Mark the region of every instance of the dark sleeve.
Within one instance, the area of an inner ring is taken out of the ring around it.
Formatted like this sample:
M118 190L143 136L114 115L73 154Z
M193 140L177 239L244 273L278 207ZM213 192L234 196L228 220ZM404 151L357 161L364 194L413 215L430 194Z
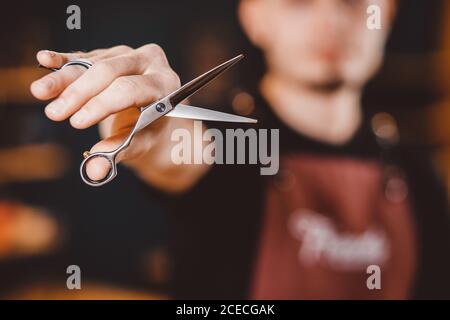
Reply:
M426 151L417 149L403 153L403 162L406 169L411 192L411 197L415 211L419 245L419 256L418 275L414 292L414 298L421 299L450 299L450 214L447 189L436 171L436 169Z
M171 293L173 297L184 299L246 299L259 230L261 214L261 179L258 166L252 165L221 165L215 164L190 190L179 195L168 195L151 188L147 187L165 209L167 213L169 244L171 259ZM241 124L210 122L205 123L210 128L215 128L224 133L227 128L233 129L242 127Z
M259 227L260 217L260 192L259 175L254 174L258 171L244 165L236 166L216 165L190 190L178 196L159 195L159 199L167 210L169 226L169 245L171 257L171 282L170 289L172 297L184 299L243 299L247 297L247 293ZM154 195L160 193L155 190L148 190Z

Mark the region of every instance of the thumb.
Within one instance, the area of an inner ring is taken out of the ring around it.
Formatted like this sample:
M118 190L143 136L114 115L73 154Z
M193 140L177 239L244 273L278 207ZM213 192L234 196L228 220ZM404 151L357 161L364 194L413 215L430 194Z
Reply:
M149 150L153 144L154 140L149 134L143 134L146 132L138 132L135 136L128 147L121 151L117 156L117 163L138 158L149 151ZM89 178L96 181L100 180L106 177L110 171L111 167L107 159L100 157L94 157L86 163L86 172ZM89 153L102 152L107 152L115 150L123 143L128 136L130 129L126 129L114 135L99 142L92 147Z

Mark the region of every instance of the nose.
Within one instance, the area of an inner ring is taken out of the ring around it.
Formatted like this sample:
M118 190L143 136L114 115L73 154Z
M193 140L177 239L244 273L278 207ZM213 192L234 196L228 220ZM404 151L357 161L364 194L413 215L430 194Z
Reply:
M316 30L319 35L326 37L327 40L337 40L338 36L341 32L347 21L350 17L347 16L337 1L323 0L325 1L318 1L315 12Z

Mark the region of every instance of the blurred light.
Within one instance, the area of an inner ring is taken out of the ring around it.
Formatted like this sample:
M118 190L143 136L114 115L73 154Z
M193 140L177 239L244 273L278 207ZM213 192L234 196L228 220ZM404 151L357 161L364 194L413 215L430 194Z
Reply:
M65 281L56 282L47 280L23 286L16 290L6 296L6 299L19 300L153 300L168 299L168 297L159 293L151 292L138 291L123 287L119 287L109 283L92 282L84 283L83 281L82 290L67 290Z
M371 122L373 132L376 136L382 143L386 143L393 144L397 143L399 139L398 127L396 121L393 116L387 113L379 113L374 115Z
M386 182L385 187L385 195L386 199L394 203L400 203L404 201L407 197L409 192L408 187L405 180L403 172L395 166L387 166L385 169Z
M56 248L62 235L57 221L53 218L47 212L42 209L28 206L20 203L14 203L0 202L0 235L0 259L15 256L24 256L44 253Z
M155 248L146 255L144 264L147 271L150 277L151 281L159 285L167 283L169 279L170 261L168 253L164 248Z
M404 180L400 178L392 178L387 181L387 182L385 190L385 195L388 200L394 203L399 203L403 202L406 198L408 194L408 189Z
M44 143L42 144L34 144L22 145L14 147L0 149L0 184L13 182L13 183L29 181L49 180L59 178L66 173L70 163L70 158L66 149L61 145L50 143Z
M240 115L247 115L251 114L254 110L255 106L254 97L246 92L241 91L234 96L232 100L232 107L235 112Z

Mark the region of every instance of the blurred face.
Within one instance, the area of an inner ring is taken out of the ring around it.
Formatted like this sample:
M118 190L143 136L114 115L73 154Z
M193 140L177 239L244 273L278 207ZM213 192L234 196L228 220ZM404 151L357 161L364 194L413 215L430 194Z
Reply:
M252 41L264 51L270 72L275 73L282 77L301 84L317 88L331 88L342 85L361 86L373 75L378 68L382 60L385 41L389 30L393 7L393 0L242 0L240 8L241 22ZM370 4L378 5L381 9L382 30L369 30L366 23L369 16L366 11Z

